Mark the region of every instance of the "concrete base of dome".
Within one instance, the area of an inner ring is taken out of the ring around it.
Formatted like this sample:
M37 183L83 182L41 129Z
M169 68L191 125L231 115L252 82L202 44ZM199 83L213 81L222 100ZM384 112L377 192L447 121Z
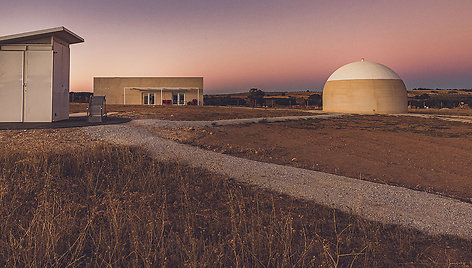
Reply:
M330 112L352 113L375 114L382 114L405 113L408 111L407 96L406 88L402 80L396 79L354 79L352 80L335 80L327 82L323 90L323 111Z

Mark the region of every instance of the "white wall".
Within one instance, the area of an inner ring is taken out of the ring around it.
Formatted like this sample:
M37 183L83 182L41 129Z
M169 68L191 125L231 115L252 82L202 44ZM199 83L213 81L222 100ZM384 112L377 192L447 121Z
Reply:
M65 120L69 118L69 83L70 61L70 50L68 46L61 44L55 41L53 46L54 52L53 76L52 101L52 115L53 121Z

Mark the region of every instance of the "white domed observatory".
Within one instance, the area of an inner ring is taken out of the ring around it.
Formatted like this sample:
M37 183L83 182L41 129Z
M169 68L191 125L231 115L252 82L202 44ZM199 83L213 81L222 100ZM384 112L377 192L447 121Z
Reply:
M377 114L405 113L408 111L407 102L407 93L405 85L399 76L391 69L381 64L362 60L362 61L350 63L339 68L330 76L325 85L323 91L323 111L330 112Z

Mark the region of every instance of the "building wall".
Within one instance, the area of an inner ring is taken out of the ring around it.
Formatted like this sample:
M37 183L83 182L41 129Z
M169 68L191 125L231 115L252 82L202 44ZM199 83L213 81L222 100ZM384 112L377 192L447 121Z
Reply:
M128 104L142 104L142 91L132 89L132 88L149 89L147 88L158 89L162 88L167 89L191 89L191 88L195 89L190 92L185 93L187 102L197 98L198 93L196 89L200 90L200 104L203 104L203 77L94 77L94 95L101 96L106 96L107 104L124 104L124 100ZM172 99L172 92L163 92L163 99ZM161 104L160 91L156 91L156 104Z
M323 111L332 112L380 114L399 113L407 113L407 95L406 88L402 80L396 79L354 79L352 80L336 80L327 82L323 90Z
M55 38L53 45L54 56L53 71L53 78L52 113L53 121L65 120L69 118L69 87L70 65L70 49L68 44L61 42Z

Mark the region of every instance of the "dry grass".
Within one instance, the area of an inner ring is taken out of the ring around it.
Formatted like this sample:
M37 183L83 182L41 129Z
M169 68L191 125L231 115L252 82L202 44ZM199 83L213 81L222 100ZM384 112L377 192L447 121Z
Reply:
M191 266L280 267L287 266L366 267L399 265L412 266L466 266L472 264L471 242L447 237L430 237L417 232L371 222L310 203L254 188L200 170L155 161L142 151L134 148L92 144L72 151L31 151L12 148L0 151L0 221L0 265L5 266L114 266Z

